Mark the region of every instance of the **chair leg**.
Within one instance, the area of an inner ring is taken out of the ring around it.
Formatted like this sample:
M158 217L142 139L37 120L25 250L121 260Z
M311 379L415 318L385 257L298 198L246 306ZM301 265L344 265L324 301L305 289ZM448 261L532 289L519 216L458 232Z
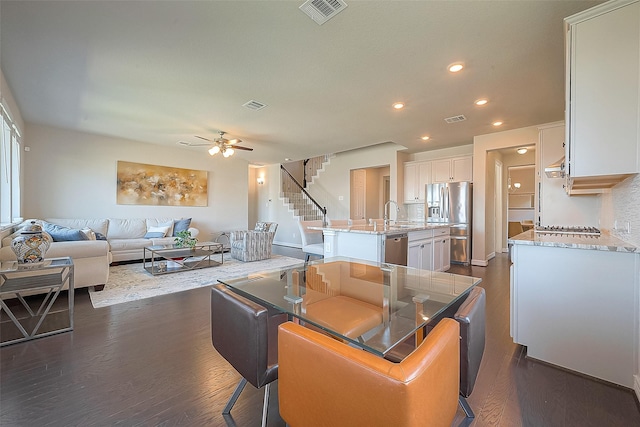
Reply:
M236 401L247 383L247 380L244 378L242 378L228 402L224 409L223 408L222 414L229 414Z
M467 418L475 418L475 415L466 399L466 398L461 395L459 395L459 404L465 413L465 414Z
M270 391L270 387L271 383L267 383L265 387L262 418L262 427L266 427L267 423L268 407Z
M305 262L309 262L310 258L310 254L307 253L306 255Z

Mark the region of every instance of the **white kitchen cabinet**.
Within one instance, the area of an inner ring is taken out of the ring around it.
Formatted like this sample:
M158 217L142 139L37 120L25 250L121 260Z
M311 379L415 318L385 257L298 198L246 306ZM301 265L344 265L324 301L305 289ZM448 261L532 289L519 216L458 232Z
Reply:
M473 177L472 170L472 156L465 156L461 157L434 160L431 162L432 176L432 183L438 183L472 181Z
M429 270L433 269L433 230L423 230L425 231L412 232L408 233L408 249L407 266L420 269Z
M511 332L514 342L526 346L529 357L631 388L633 387L636 362L638 307L638 253L518 244L514 244L511 249L513 264L511 272Z
M433 245L433 271L446 271L450 269L450 243L449 228L444 228L434 230Z
M598 187L603 188L610 187L630 175L640 171L640 1L610 1L565 19L568 26L566 85L566 136L568 143L566 149L566 161L570 186L576 190Z
M405 203L424 203L425 197L426 185L431 182L431 162L426 161L424 162L407 162L404 166L404 199Z

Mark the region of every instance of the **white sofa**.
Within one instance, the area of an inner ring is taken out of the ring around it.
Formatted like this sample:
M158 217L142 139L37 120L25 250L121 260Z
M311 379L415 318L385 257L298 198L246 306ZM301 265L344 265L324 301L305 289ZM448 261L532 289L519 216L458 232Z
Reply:
M63 257L70 256L74 262L74 284L75 288L106 284L109 274L109 265L113 262L143 259L143 247L153 245L174 244L173 227L168 231L168 237L144 238L150 227L157 227L161 225L170 223L174 224L178 219L167 218L107 219L72 219L47 218L43 219L29 219L20 224L14 233L2 239L2 246L0 250L0 261L16 260L15 254L10 246L13 238L19 234L22 227L34 220L41 225L45 222L72 229L89 229L106 237L106 240L54 241L45 255L46 258ZM194 238L198 234L199 230L190 226L189 230Z

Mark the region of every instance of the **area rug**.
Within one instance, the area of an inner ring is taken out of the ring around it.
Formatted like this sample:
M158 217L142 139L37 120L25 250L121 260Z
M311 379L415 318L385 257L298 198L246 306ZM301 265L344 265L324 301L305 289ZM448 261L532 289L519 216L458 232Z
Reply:
M244 276L261 271L276 269L303 263L303 260L274 254L270 259L251 262L243 262L233 259L227 254L222 265L214 267L155 276L144 270L142 263L129 264L110 267L108 282L102 291L89 290L90 297L94 308L104 307L108 306L196 288L216 284L219 279Z

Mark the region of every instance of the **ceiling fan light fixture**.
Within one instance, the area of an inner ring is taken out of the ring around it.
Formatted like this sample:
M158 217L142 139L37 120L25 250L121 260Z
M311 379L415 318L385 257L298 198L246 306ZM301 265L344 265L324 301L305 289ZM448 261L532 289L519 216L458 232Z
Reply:
M208 151L211 156L213 156L220 152L220 147L217 145L215 145L208 150Z

